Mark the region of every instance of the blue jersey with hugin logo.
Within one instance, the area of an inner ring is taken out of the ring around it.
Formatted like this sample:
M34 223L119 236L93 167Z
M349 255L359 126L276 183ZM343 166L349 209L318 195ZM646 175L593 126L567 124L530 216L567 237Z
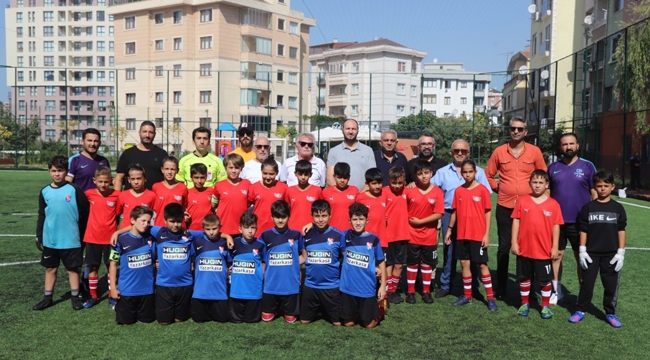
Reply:
M317 230L315 226L304 236L305 247L307 255L305 265L305 285L311 288L320 289L330 289L339 287L340 271L340 265L339 261L341 245L342 233L333 227L329 227L322 232Z
M155 260L157 260L159 265L156 277L156 285L168 287L176 287L191 286L193 283L193 278L191 270L191 260L194 254L194 250L192 246L192 236L187 230L177 233L172 233L168 228L164 227L153 226L149 230L150 234L155 238L156 244L156 252Z
M116 245L112 248L111 255L111 261L118 262L119 266L119 275L117 281L119 291L122 296L139 296L150 295L154 293L154 273L153 260L155 249L155 244L150 239L127 232L119 236Z
M234 238L234 248L231 250L232 262L230 298L249 300L260 300L262 297L263 281L263 273L262 264L266 250L266 245L260 239L255 239L249 243L240 237Z
M379 238L372 233L358 234L351 230L347 230L343 235L343 239L341 242L343 254L343 264L341 272L340 287L340 291L350 295L365 298L376 297L376 285L377 281L375 268L378 261L384 261L384 256L381 247Z
M227 300L228 264L232 262L226 240L221 238L213 240L208 239L204 232L192 231L193 239L192 243L194 248L194 281L193 298L207 300Z
M263 232L260 238L266 245L265 260L266 265L264 281L264 293L274 295L287 295L298 294L300 291L300 264L299 257L304 249L304 241L302 235L297 230L285 229L281 234L274 228Z

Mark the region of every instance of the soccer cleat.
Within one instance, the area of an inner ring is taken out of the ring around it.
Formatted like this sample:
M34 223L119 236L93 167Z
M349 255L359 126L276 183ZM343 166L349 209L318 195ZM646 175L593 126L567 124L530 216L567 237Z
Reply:
M75 310L80 310L84 308L84 304L82 302L81 298L78 296L74 296L71 298L72 308Z
M426 292L422 294L422 299L424 303L431 304L434 302L433 298L429 292Z
M396 292L392 292L388 294L388 300L389 302L394 304L398 304L404 301L404 299Z
M84 308L87 309L91 308L99 302L100 301L96 298L90 297L83 305Z
M552 293L549 300L549 304L552 305L557 305L558 301L558 298L557 293Z
M387 315L390 305L389 301L385 298L383 300L379 301L378 300L378 305L379 309L382 319Z
M495 300L493 298L492 300L488 300L487 303L488 310L494 312L498 310L498 307Z
M449 292L446 290L442 289L438 289L435 293L435 298L441 298L445 297L449 295Z
M114 307L117 303L118 302L114 299L109 297L108 299L108 303L112 306Z
M415 293L408 293L406 297L406 302L410 304L416 304Z
M530 308L529 304L522 304L518 310L518 315L523 317L527 317L529 314Z
M551 310L548 306L544 306L542 310L540 315L542 319L551 319L553 315Z
M462 295L452 304L455 306L460 306L470 304L472 303L472 299L470 298L465 297L467 296Z
M35 305L33 306L33 310L42 310L49 307L53 305L53 300L50 298L45 297L45 298Z
M622 325L617 316L613 314L610 314L606 316L607 323L608 322L612 327L616 328L620 328Z
M572 323L577 323L583 320L585 316L585 313L581 311L576 311L569 317L568 321Z

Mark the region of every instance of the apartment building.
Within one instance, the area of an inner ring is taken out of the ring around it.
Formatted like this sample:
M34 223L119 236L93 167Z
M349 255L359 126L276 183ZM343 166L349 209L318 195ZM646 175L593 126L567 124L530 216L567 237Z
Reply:
M258 133L268 135L279 125L294 125L302 131L302 114L306 112L309 30L316 21L290 8L290 0L232 0L146 1L114 1L108 11L114 16L116 49L115 59L119 92L116 104L119 114L118 123L127 130L126 144L138 142L137 129L142 120L154 121L158 128L157 143L169 151L181 152L192 148L191 133L195 127L204 126L214 129L227 122L237 127L242 123L252 124Z
M11 87L10 100L11 113L21 122L40 120L42 140L68 140L72 150L79 149L82 131L89 126L100 130L104 144L112 150L114 145L111 129L111 107L113 103L115 74L113 70L114 31L112 18L107 13L107 0L10 0L5 12L5 34L7 85ZM67 123L70 132L64 131Z
M525 104L526 98L526 75L530 66L529 62L530 58L530 51L528 48L518 52L511 57L507 69L507 75L503 90L503 113L506 119L510 119L516 116L525 118L526 114ZM523 74L519 72L522 70Z

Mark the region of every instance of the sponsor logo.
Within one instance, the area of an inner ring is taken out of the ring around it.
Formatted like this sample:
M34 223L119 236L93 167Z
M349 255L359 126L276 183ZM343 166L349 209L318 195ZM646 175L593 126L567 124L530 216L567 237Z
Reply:
M194 203L198 203L199 202L195 199L191 201Z
M307 264L331 264L332 260L332 252L328 250L311 250L307 252Z
M368 269L370 258L371 257L367 254L360 253L349 250L347 250L346 253L346 263L352 266L354 266Z
M166 239L169 238L165 236L161 236L160 239Z
M527 212L530 210L527 208L522 209L526 212Z
M293 253L291 252L275 252L269 254L269 266L289 266L293 264Z
M89 165L87 164L85 165L84 165L79 166L83 169L87 167Z
M307 238L306 240L305 238L305 242L307 242L311 241L311 238Z
M477 196L474 196L472 197L475 202L479 202L481 201L481 197Z
M162 251L163 255L162 256L164 260L184 260L188 259L189 248L185 246L163 246Z
M557 170L552 172L554 173L552 174L556 174L562 171L563 170Z
M543 210L543 214L548 217L552 216L552 212L545 210Z
M52 256L43 256L43 259L48 259Z
M223 191L223 195L228 195L228 192L227 191Z
M329 198L330 201L334 201L334 198L332 197Z
M311 196L307 196L306 198L309 202L313 202L317 199L316 198Z
M347 198L350 200L355 200L355 196L353 195L347 195ZM333 200L335 199L331 198L329 199Z
M246 274L250 275L255 274L256 266L254 261L236 260L233 263L232 269L232 273L235 274Z
M183 197L179 195L174 195L174 199L177 201L182 201Z
M367 242L367 249L370 250L373 248L373 243L369 242Z
M611 217L607 216L606 219L608 221L618 220L617 219L616 217Z
M198 270L200 271L204 271L219 272L223 271L223 259L219 258L201 258L200 260L199 258Z
M152 264L152 262L151 253L145 253L141 254L128 255L127 260L128 268L140 268L153 265Z
M283 194L279 193L274 193L274 195L277 199L281 199L283 196Z
M164 197L163 196L159 196L160 201L161 200L164 200Z
M130 248L132 246L128 245L130 246L124 246L123 249L125 250Z
M65 198L66 202L70 202L71 200L71 195L66 195Z
M199 246L198 248L197 246L197 250L199 250L203 248L203 246Z

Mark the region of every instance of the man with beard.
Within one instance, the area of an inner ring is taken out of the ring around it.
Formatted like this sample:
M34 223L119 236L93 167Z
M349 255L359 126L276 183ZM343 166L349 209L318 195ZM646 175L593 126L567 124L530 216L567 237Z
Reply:
M65 180L78 186L85 191L96 187L93 181L96 169L100 166L105 166L110 167L108 160L104 157L98 154L98 149L101 145L101 134L96 128L88 128L83 131L81 143L82 149L79 153L70 157L69 162L69 168Z
M355 186L361 190L365 184L365 172L369 169L376 167L374 154L371 148L357 140L357 135L359 131L357 120L352 119L348 119L344 122L342 132L345 140L340 144L330 149L327 160L327 184L331 186L335 186L334 167L338 162L344 162L349 164L351 169L349 184Z
M554 274L553 286L555 290L550 299L551 304L555 304L562 299L563 295L561 290L562 260L568 241L571 245L576 260L578 279L582 280L582 269L579 263L579 232L578 219L580 211L585 204L597 197L593 182L593 177L596 172L595 166L590 161L580 158L577 154L579 147L576 133L564 133L559 140L559 148L562 158L550 165L548 170L550 194L560 205L565 224L560 226L559 251L559 257L552 262Z
M239 154L243 158L245 163L256 158L256 154L253 150L253 141L255 136L254 131L252 125L244 122L239 126L237 133L240 146L231 151L231 153Z
M526 121L519 117L515 117L510 120L510 141L496 148L489 159L485 172L489 183L493 191L498 193L496 214L498 238L499 238L497 256L497 285L495 293L496 298L501 299L505 298L508 278L509 257L512 240L512 225L513 221L511 217L517 198L531 193L531 188L529 184L530 176L534 170L539 169L546 171L547 167L540 149L534 145L524 142L527 131ZM494 178L498 173L499 182Z
M447 162L435 156L433 152L436 146L434 136L428 132L424 132L418 140L418 157L412 159L408 162L407 177L407 183L410 183L416 180L415 165L418 159L424 159L428 161L433 175L434 177L437 170L447 165Z
M156 129L154 123L148 120L141 123L139 133L140 141L137 145L125 150L119 158L114 181L114 189L121 191L123 183L125 190L130 188L128 182L124 183L124 179L130 165L133 164L140 164L146 170L147 176L145 187L150 190L154 183L162 181L164 179L161 171L162 161L168 155L166 151L153 143L156 133Z
M258 182L262 179L262 172L261 167L263 162L269 157L270 147L268 138L263 136L256 139L253 147L256 157L251 160L246 162L241 172L240 178L249 180L251 184ZM279 181L279 173L276 177ZM278 168L280 168L280 164L278 164Z
M226 179L227 175L222 160L218 157L210 152L210 146L211 130L205 127L198 127L192 131L192 136L196 151L181 158L179 162L179 171L176 176L176 180L185 184L188 189L193 188L194 184L191 178L190 169L192 165L199 163L205 165L207 169L206 181L204 185L206 188L213 187L216 182Z
M395 166L401 166L406 172L407 166L407 161L406 156L396 150L398 141L396 130L387 130L382 132L380 141L381 149L374 151L375 160L377 167L382 171L383 179L383 186L389 186L389 178L388 173L390 169Z

